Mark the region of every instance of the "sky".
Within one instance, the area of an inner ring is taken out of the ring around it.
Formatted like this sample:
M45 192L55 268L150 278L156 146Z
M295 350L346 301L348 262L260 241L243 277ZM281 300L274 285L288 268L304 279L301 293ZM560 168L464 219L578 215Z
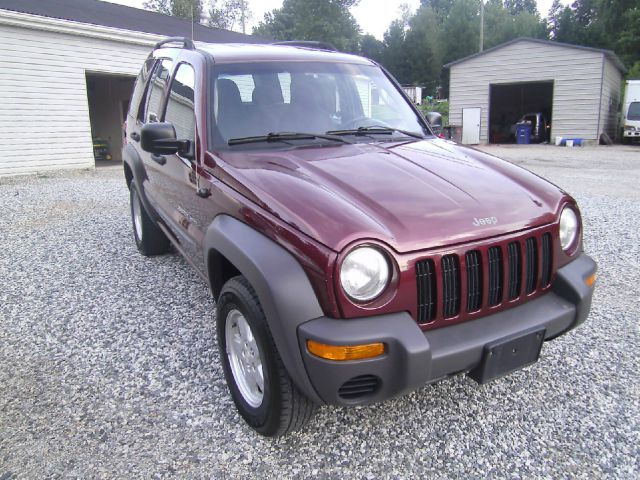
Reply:
M360 0L359 4L351 10L359 24L363 32L371 34L381 40L391 21L400 16L400 5L406 3L415 11L420 4L420 0ZM263 19L265 13L276 8L282 7L282 0L248 0L254 17L251 26ZM107 0L113 3L117 3L143 9L144 0ZM537 0L538 9L543 17L546 17L553 0ZM564 4L569 4L573 0L560 0Z

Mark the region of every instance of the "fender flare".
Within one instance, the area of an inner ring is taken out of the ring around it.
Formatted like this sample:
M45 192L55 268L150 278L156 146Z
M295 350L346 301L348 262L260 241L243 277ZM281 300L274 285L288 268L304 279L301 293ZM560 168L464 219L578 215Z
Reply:
M135 184L140 198L146 211L155 218L159 218L146 195L145 189L143 188L144 182L148 179L144 165L144 164L139 154L131 144L127 144L122 148L123 169L125 165L130 169L132 176L131 182Z
M240 221L228 215L218 215L206 231L203 246L206 264L208 267L211 254L217 253L226 258L251 284L257 294L267 320L272 336L285 367L296 385L308 398L317 403L323 403L310 382L303 360L297 334L298 326L307 321L320 317L324 314L306 274L299 263L290 253L267 237Z

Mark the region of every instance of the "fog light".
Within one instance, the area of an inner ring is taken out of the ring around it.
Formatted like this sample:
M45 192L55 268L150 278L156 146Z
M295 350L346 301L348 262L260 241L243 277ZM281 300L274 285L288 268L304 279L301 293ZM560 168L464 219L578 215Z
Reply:
M591 287L595 284L597 277L596 273L594 273L585 280L586 285L590 287Z
M355 360L377 357L385 353L385 347L383 343L375 343L360 345L351 345L341 346L324 344L311 340L307 340L307 348L312 354L325 359L340 361Z

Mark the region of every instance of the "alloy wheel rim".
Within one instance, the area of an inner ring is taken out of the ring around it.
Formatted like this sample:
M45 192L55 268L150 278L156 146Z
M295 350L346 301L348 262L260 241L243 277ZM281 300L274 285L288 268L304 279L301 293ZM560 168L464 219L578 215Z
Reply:
M264 395L264 379L261 356L255 338L247 321L242 313L235 308L227 314L225 330L225 340L228 359L235 382L244 400L251 406L255 408L259 407L262 403Z
M138 239L141 240L142 238L142 222L141 205L137 193L134 189L132 206L133 212L133 220L135 232Z

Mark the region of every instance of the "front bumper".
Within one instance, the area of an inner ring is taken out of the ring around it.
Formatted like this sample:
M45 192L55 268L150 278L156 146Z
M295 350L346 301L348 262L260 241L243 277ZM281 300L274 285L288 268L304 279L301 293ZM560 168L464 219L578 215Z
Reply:
M633 138L640 138L640 130L636 129L637 130L625 130L623 131L623 135L624 137Z
M585 280L596 272L596 264L589 256L583 254L558 271L551 292L517 307L468 322L423 332L412 317L406 312L357 319L341 320L323 317L301 324L298 328L298 339L308 376L319 397L327 404L343 405L366 404L388 399L450 375L470 371L481 362L485 345L510 336L536 329L545 329L545 340L550 340L574 328L585 320L590 310L593 288L586 285ZM350 361L329 361L313 355L305 348L308 339L331 345L349 345L382 342L386 345L385 355L371 359ZM364 392L356 396L352 392Z

